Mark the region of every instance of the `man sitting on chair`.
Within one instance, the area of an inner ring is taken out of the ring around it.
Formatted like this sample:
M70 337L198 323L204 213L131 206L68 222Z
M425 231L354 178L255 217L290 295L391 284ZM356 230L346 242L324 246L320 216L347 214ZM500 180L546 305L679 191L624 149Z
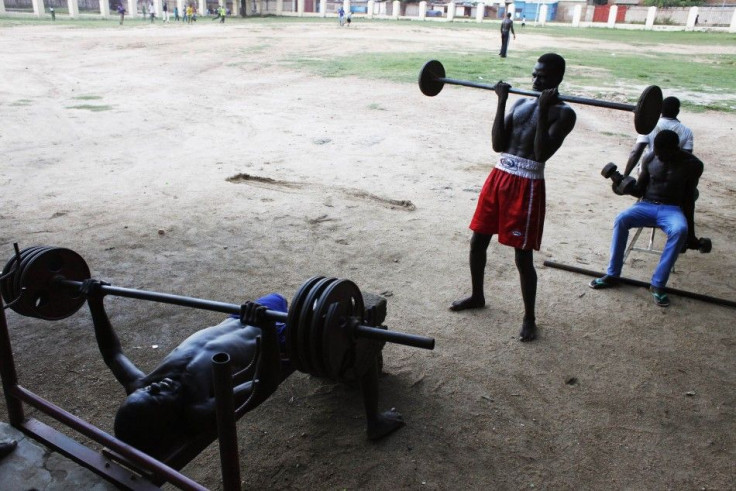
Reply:
M216 429L212 365L212 356L224 352L229 355L233 373L234 404L237 409L244 404L245 413L263 403L293 370L289 364L285 364L285 326L269 322L257 322L261 327L250 325L266 308L286 312L287 302L281 295L272 294L244 305L242 318L229 318L217 325L203 329L191 335L161 361L153 371L146 375L123 354L119 340L112 327L103 305L104 293L98 280L86 280L81 287L81 293L86 296L93 320L98 346L105 362L128 395L117 412L114 428L117 438L157 458L164 458L173 443L185 438ZM359 380L366 412L368 439L377 439L387 435L404 425L401 415L395 410L378 413L378 356L376 361Z
M662 252L659 263L652 276L650 289L657 305L667 307L670 303L667 295L664 290L671 271L683 246L697 243L694 233L694 206L695 194L699 179L703 171L703 163L690 153L679 148L679 139L676 133L670 130L663 130L654 138L654 158L643 161L641 171L631 194L642 199L619 214L615 219L611 249L611 255L606 275L591 282L590 287L596 289L608 288L615 285L621 273L629 228L657 227L663 230L668 237Z

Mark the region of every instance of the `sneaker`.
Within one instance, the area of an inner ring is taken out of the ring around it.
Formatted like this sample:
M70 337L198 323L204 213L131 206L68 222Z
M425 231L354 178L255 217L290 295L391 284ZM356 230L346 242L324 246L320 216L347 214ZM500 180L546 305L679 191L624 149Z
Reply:
M663 290L659 288L654 287L650 287L650 292L651 292L655 302L659 306L665 308L670 305L670 301L667 294Z
M597 289L603 289L612 287L616 285L616 280L614 277L607 275L603 276L603 277L592 280L589 284L590 288Z

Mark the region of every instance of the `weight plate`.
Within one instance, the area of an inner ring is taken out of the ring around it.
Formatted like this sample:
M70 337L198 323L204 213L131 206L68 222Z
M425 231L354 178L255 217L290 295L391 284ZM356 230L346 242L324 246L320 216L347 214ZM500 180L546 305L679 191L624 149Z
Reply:
M312 322L312 334L311 357L314 368L321 376L329 376L334 378L334 370L329 370L330 365L328 361L329 356L324 348L324 327L327 321L328 311L333 304L340 304L343 317L355 317L362 322L364 310L362 294L357 286L351 280L339 280L329 286L321 297L317 305Z
M287 331L286 335L287 353L290 359L293 363L297 363L297 358L298 346L297 342L298 324L301 311L303 305L309 292L316 282L324 278L321 276L314 276L303 283L295 294L290 305L287 317Z
M324 303L325 307L324 312L323 330L321 337L321 358L324 364L326 373L332 378L340 381L345 379L344 375L354 364L355 359L358 354L357 350L359 339L354 338L350 325L350 318L356 318L358 322L362 323L364 314L364 303L362 294L356 284L349 280L342 280L342 282L329 292L329 297L326 296ZM328 312L329 306L336 303L341 306L337 309Z
M62 248L48 248L40 251L29 261L23 270L21 284L27 289L27 293L19 302L19 308L25 312L33 312L33 316L47 320L59 320L70 316L79 310L86 301L85 297L79 294L76 290L61 286L54 283L55 278L62 277L67 280L76 281L83 281L91 277L89 268L83 258L73 250Z
M309 346L311 333L311 321L316 302L323 291L328 285L336 280L336 278L324 278L315 283L310 290L302 307L298 324L296 353L298 362L297 369L301 371L309 374L313 373L313 368L311 363Z
M22 254L21 264L19 270L13 275L14 279L11 286L12 290L10 292L13 296L13 298L18 298L22 292L22 276L25 269L31 260L40 253L51 248L49 247L38 246L29 250L26 254ZM34 315L31 313L27 313L24 315Z
M38 245L21 250L19 253L20 261L15 253L8 260L0 276L4 277L0 284L0 293L6 302L9 303L15 300L13 283L20 270L19 263L22 263L24 255L34 250L38 249ZM6 274L10 273L14 267L14 271L10 276L5 277Z
M637 133L644 135L648 134L655 128L661 114L663 97L661 89L657 85L653 85L646 88L642 93L635 109L634 122Z
M437 79L445 77L445 71L443 65L438 60L430 60L424 64L420 71L418 81L419 87L422 93L427 96L435 96L441 91L445 83Z

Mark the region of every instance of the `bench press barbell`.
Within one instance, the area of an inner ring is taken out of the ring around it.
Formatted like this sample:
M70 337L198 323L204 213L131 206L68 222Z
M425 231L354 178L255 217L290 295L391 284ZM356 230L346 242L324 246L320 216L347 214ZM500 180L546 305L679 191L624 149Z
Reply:
M363 297L359 288L352 281L318 276L305 281L293 297L288 313L266 310L264 319L287 323L287 353L297 370L317 376L325 376L337 380L344 380L351 369L361 374L362 367L380 351L384 343L388 342L431 350L435 347L433 338L386 330L385 326L363 325L372 321L365 318ZM80 293L82 282L91 277L89 268L82 257L71 249L50 247L30 247L20 251L16 248L16 252L7 262L0 276L0 293L10 308L21 315L48 320L59 320L71 316L81 308L86 300ZM102 291L108 295L145 300L231 314L241 314L241 305L163 293L119 287L103 284Z
M655 85L651 85L644 90L640 96L636 105L573 96L559 95L559 99L566 102L576 103L617 110L629 111L634 113L634 125L638 134L648 134L655 128L660 116L663 97L661 89ZM428 96L435 96L441 91L445 84L449 84L495 91L495 85L485 84L447 78L443 64L436 60L430 60L424 64L419 74L418 84L422 93ZM515 94L537 97L542 93L536 91L512 88L508 91Z

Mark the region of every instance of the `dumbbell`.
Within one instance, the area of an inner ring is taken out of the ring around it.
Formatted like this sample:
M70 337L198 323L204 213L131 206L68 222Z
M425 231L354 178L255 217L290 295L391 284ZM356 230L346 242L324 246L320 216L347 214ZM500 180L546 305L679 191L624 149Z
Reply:
M624 176L619 172L617 171L617 167L614 163L610 162L602 168L601 175L605 178L613 180L612 189L617 195L631 194L632 191L636 183L636 179L630 176Z
M688 244L687 249L697 249L701 253L707 253L711 252L712 248L712 242L710 238L701 237L696 240L698 241L692 244Z

